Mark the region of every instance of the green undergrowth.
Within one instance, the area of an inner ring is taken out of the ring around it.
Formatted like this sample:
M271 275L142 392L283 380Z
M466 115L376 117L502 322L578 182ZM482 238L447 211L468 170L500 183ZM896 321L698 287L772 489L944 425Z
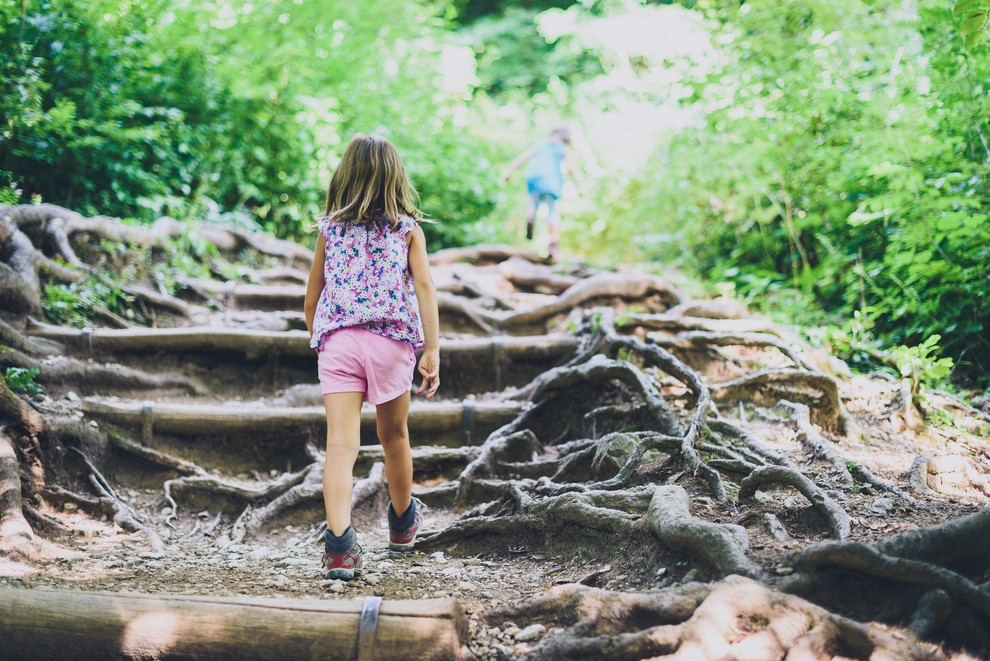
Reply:
M107 240L80 247L80 258L94 266L94 270L79 282L68 284L49 283L44 289L43 316L48 323L78 327L94 325L106 313L119 316L131 323L146 325L152 322L152 313L139 303L138 298L128 291L130 287L141 286L173 296L179 296L190 281L211 279L253 282L255 269L266 267L266 260L249 251L230 257L220 252L215 246L189 228L177 237L168 239L156 246L137 247Z

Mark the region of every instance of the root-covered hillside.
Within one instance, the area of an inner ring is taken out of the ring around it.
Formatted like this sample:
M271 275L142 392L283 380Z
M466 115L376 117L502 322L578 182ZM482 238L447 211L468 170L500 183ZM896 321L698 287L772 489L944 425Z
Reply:
M415 400L410 417L417 496L429 507L425 533L410 557L385 552L385 477L371 409L366 410L354 493L355 525L369 552L365 575L347 584L318 579L324 412L301 310L310 250L260 233L164 219L147 228L40 204L0 208L0 411L0 572L6 585L184 594L343 598L376 594L388 599L456 597L470 615L460 654L489 659L793 658L918 659L990 655L990 416L945 392L921 392L889 374L854 375L826 351L808 346L795 331L751 315L733 300L691 300L655 270L595 271L576 264L552 265L533 255L500 245L444 251L431 256L441 305L443 384L438 401Z

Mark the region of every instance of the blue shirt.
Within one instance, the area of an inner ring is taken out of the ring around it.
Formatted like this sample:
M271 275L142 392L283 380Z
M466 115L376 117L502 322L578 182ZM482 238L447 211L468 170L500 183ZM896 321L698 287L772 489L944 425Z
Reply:
M540 142L530 160L527 172L527 187L530 193L548 194L560 199L563 183L563 175L561 165L564 157L565 147L563 143L553 140L547 139Z

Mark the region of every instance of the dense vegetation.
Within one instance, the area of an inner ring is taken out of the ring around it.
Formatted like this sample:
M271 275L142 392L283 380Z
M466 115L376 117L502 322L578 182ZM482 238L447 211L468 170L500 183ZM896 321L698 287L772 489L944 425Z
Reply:
M41 199L83 211L147 219L163 214L257 224L282 236L301 236L320 207L322 192L342 145L354 131L383 131L400 146L434 224L429 229L433 247L506 237L505 220L519 215L518 181L504 189L498 175L513 155L563 117L573 125L584 198L567 195L568 246L573 253L600 260L651 260L678 264L752 303L784 309L798 321L831 324L827 339L855 359L863 342L916 346L930 365L936 334L944 352L978 378L989 370L990 225L986 216L990 154L990 48L980 44L990 7L984 0L894 2L851 0L704 0L682 4L641 0L439 1L353 3L310 0L132 1L0 0L0 184L0 203Z

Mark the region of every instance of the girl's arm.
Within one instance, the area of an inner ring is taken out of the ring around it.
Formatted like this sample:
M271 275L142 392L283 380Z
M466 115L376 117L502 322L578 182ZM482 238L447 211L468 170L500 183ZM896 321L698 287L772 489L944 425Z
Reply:
M313 262L308 281L304 304L304 312L307 328L312 337L314 329L314 322L316 309L321 295L325 286L325 257L326 239L320 232L315 248Z
M415 392L420 393L426 390L426 398L431 398L440 385L439 322L438 306L435 287L431 276L425 238L422 229L417 225L409 234L409 266L413 276L415 290L419 305L420 316L424 333L424 346L418 369L423 378L423 382Z

